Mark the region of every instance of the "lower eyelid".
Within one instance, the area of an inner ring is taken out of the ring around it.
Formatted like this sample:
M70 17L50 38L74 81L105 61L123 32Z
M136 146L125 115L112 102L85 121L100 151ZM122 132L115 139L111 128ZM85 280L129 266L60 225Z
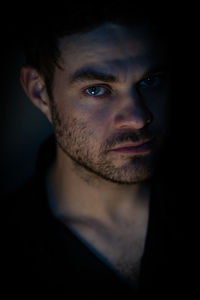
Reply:
M153 77L155 78L151 78L155 80L156 81L151 83L151 82L148 83L148 80L145 84L145 80L142 80L140 83L139 81L139 86L141 86L145 87L146 86L147 88L149 83L149 87L153 86L152 87L159 85L161 82L161 78L159 77Z
M85 87L82 91L86 96L93 97L103 97L108 95L112 92L110 87L99 85L94 85L90 86L86 88ZM87 92L88 88L89 89L94 87L103 88L104 90L104 92L100 95L91 95L88 93Z

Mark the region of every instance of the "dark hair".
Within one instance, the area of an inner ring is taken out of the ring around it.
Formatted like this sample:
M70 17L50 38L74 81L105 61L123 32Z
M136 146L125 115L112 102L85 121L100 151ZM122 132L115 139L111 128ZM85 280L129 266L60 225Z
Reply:
M86 32L104 23L109 23L109 22L131 26L138 25L147 25L152 28L161 29L161 15L153 13L148 9L144 10L144 7L137 5L130 4L128 5L106 4L104 7L102 2L99 6L95 2L89 6L85 4L70 5L66 8L66 4L62 6L59 6L59 12L53 7L41 14L41 10L35 11L35 21L31 27L28 14L23 14L27 20L28 28L24 30L25 20L22 25L23 29L22 41L25 57L25 65L29 65L36 69L44 78L48 94L52 99L52 85L54 77L55 66L60 67L58 61L60 54L58 47L58 39L65 35L69 35L76 33ZM164 35L163 30L161 35Z

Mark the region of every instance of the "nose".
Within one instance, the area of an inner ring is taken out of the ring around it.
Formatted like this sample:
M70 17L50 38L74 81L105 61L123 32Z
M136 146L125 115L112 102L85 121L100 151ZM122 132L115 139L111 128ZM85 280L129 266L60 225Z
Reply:
M132 90L131 95L122 96L120 100L119 101L120 103L117 109L114 120L116 129L125 129L123 128L138 130L143 128L152 122L153 118L152 114L148 108L143 102L138 93L137 90Z

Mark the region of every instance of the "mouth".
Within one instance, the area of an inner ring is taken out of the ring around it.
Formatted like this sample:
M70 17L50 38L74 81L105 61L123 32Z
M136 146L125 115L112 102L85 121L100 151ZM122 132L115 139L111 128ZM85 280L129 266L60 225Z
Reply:
M141 154L151 152L154 143L154 139L145 139L140 141L134 142L127 142L109 150L109 152L119 153L128 154Z

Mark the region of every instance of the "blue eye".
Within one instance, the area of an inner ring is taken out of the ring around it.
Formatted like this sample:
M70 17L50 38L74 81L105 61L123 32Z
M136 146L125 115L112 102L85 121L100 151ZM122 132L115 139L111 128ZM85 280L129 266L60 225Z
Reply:
M90 87L85 90L86 94L90 95L88 96L98 97L106 95L109 91L105 87L99 86L93 86L91 87Z
M143 80L139 82L139 86L143 88L151 88L158 87L161 83L161 77L159 76L151 76L153 77L148 77Z

